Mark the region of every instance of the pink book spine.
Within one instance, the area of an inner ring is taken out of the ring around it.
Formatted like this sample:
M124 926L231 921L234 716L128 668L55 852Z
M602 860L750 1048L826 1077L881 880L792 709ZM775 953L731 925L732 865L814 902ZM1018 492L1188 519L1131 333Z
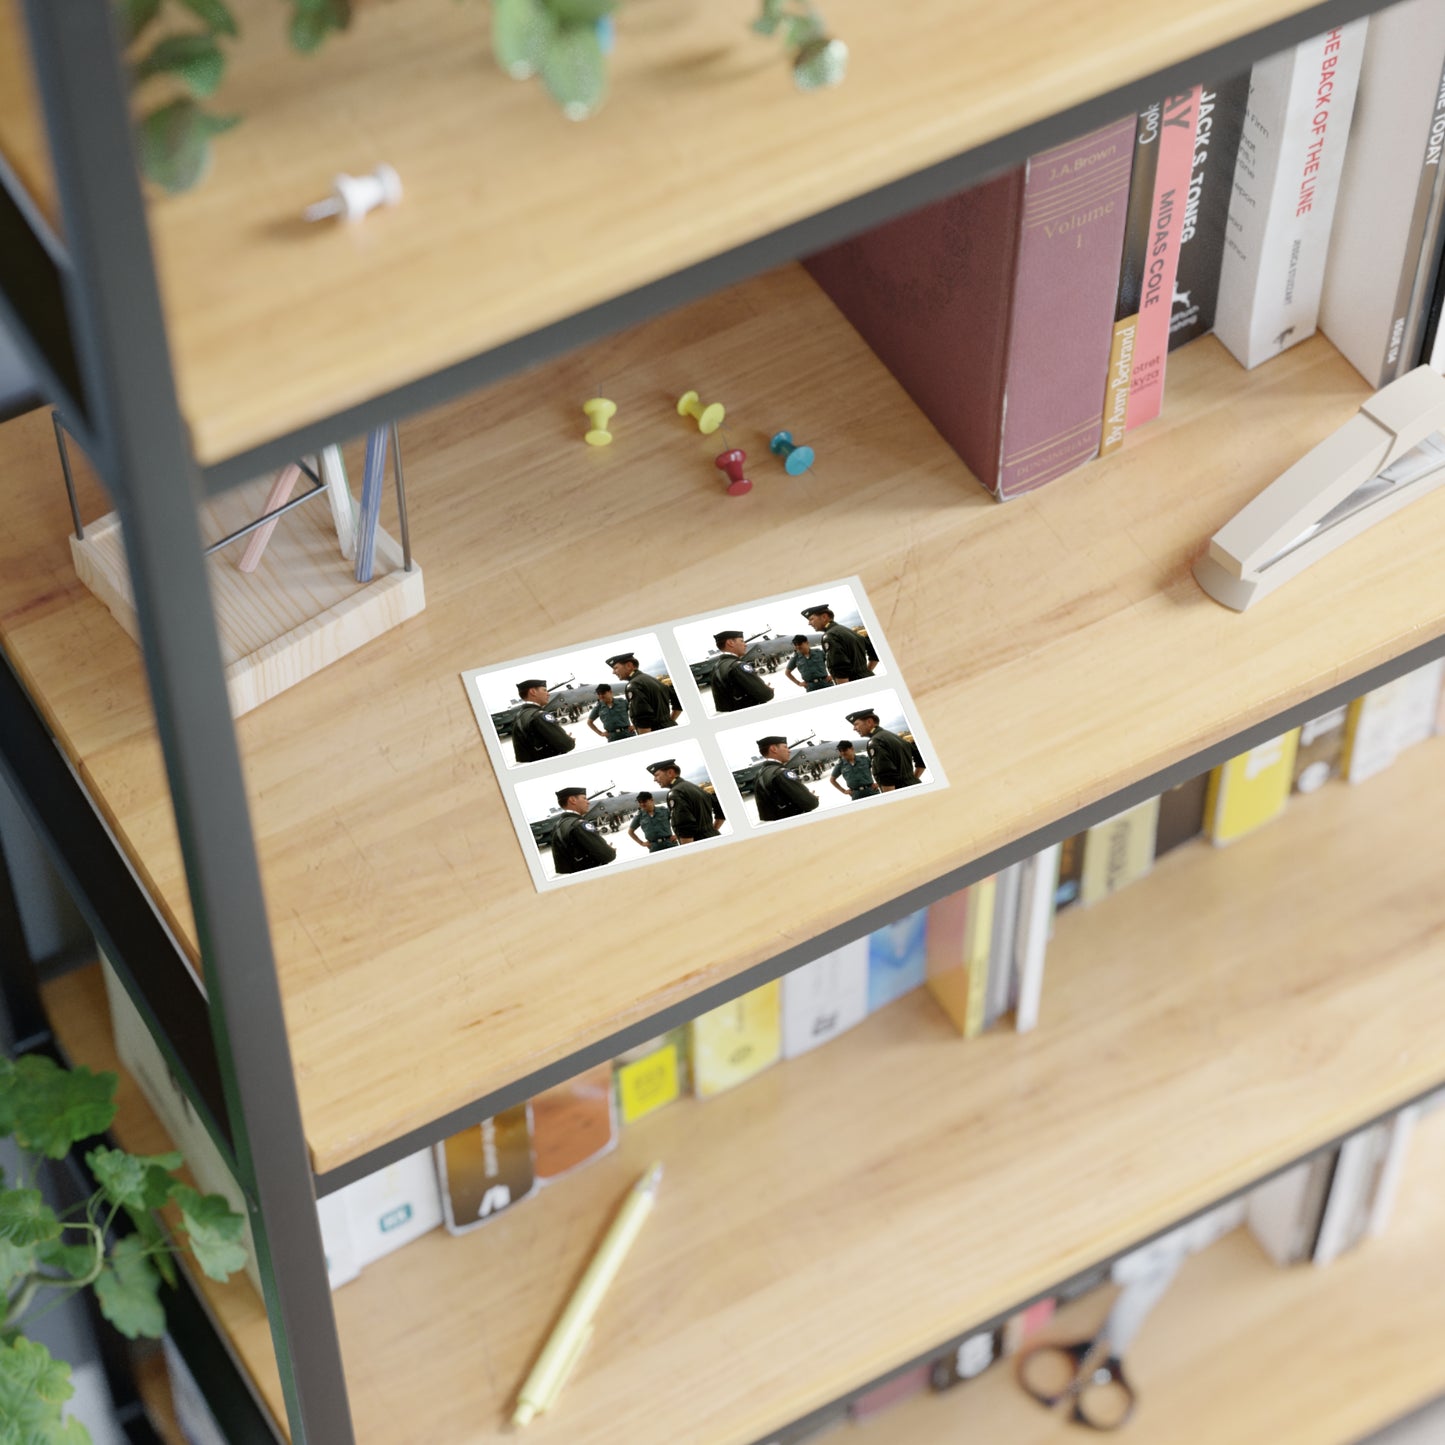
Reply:
M1132 374L1126 416L1126 431L1158 417L1162 407L1169 332L1187 197L1191 182L1201 89L1196 87L1185 93L1169 97L1163 107L1153 210L1153 224L1136 333Z

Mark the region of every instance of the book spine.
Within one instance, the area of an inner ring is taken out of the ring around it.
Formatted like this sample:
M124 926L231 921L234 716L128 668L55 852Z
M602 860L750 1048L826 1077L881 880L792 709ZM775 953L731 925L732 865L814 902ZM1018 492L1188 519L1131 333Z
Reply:
M1148 257L1136 331L1129 394L1126 409L1126 430L1135 428L1157 417L1162 408L1171 311L1174 296L1186 204L1191 180L1201 89L1197 87L1165 99L1162 112Z
M1382 386L1413 369L1423 309L1428 305L1428 296L1421 294L1431 279L1424 254L1427 233L1439 227L1431 223L1445 193L1441 183L1441 156L1445 141L1445 65L1441 69L1436 88L1404 250L1404 257L1397 281L1395 307L1392 315L1384 367L1376 386Z
M1236 166L1215 327L1219 340L1249 369L1313 334L1317 326L1326 256L1361 62L1366 20L1337 28L1257 65L1252 72L1249 103Z
M996 876L978 881L972 888L966 947L966 957L968 980L965 1018L963 1028L964 1038L977 1037L984 1027L997 883Z
M1110 322L1131 170L1133 121L1131 116L1030 159L1026 169L1006 369L996 491L1001 500L1032 490L1093 458L1098 452L1101 424L1097 403L1107 374Z
M1421 1114L1420 1106L1406 1106L1388 1124L1388 1142L1370 1203L1366 1231L1369 1236L1378 1236L1387 1228L1397 1197L1410 1141Z
M1099 455L1107 455L1122 445L1126 429L1129 389L1132 376L1136 333L1151 232L1162 106L1156 103L1146 108L1137 118L1110 348L1106 376Z
M1015 1014L1015 1027L1020 1032L1031 1031L1038 1023L1048 939L1054 912L1061 848L1061 844L1055 844L1030 859L1020 909L1021 917L1018 997Z
M1229 204L1249 88L1247 71L1201 94L1197 129L1170 317L1169 344L1170 351L1212 330L1214 325Z
M926 973L929 992L958 1030L963 1031L967 1016L968 987L967 946L972 889L963 889L929 906L926 939Z
M1024 864L1020 862L1004 869L998 876L990 951L983 1028L988 1029L1009 1009L1014 982L1014 960L1019 919L1020 893Z

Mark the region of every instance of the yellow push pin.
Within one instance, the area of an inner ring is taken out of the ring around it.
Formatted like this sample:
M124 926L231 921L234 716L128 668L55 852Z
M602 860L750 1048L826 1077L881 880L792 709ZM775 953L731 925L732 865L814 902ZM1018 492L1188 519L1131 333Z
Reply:
M720 404L714 403L705 408L701 406L699 395L694 389L683 394L678 400L676 408L679 415L694 417L697 421L700 432L705 435L715 432L722 423L725 416L725 408Z
M591 423L591 429L586 432L584 439L588 445L599 447L609 445L614 438L607 426L617 409L616 404L605 398L595 397L585 402L582 409Z

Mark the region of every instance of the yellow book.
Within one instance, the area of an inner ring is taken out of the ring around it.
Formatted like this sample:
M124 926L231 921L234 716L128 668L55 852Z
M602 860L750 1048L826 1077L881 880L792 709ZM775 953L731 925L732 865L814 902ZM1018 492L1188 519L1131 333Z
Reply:
M1206 834L1215 845L1223 845L1242 837L1276 818L1282 811L1289 797L1300 729L1294 729L1284 735L1264 742L1215 769L1211 776L1206 804Z
M966 1009L963 1027L964 1037L975 1037L982 1032L985 1017L996 886L996 878L990 877L981 880L970 889L970 906L966 929L965 958L968 980Z
M1085 905L1093 904L1148 873L1153 865L1160 799L1156 796L1089 829L1085 836L1083 864L1080 887L1080 902Z
M631 1124L677 1099L683 1091L685 1079L685 1029L675 1029L666 1034L626 1052L614 1064L618 1109L622 1125Z
M966 946L971 889L963 889L929 906L925 939L926 983L931 995L959 1030L963 1030L967 1015L968 989L968 970L966 964Z
M693 1020L688 1028L694 1091L701 1098L711 1097L737 1085L777 1061L782 1053L781 982L775 980Z

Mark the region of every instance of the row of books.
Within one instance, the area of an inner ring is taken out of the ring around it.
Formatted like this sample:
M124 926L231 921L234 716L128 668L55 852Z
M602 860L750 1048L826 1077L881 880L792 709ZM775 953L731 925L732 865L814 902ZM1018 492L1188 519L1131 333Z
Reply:
M1404 0L1372 17L1343 25L1266 60L1225 84L1190 87L1069 143L1034 156L1022 167L808 258L812 274L981 481L1002 500L1033 489L1121 445L1125 433L1160 414L1168 352L1210 330L1249 368L1322 329L1374 388L1419 364L1440 268L1445 191L1440 160L1445 137L1445 11L1433 0Z

